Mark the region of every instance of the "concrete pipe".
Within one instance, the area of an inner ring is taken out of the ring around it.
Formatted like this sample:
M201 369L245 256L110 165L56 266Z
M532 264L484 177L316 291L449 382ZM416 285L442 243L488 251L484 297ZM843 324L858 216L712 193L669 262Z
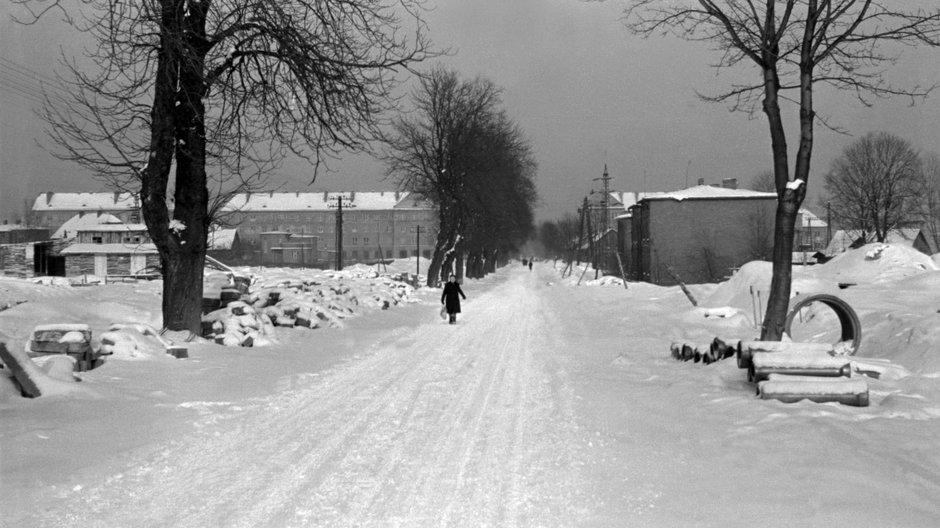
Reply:
M815 302L819 302L826 305L836 313L841 325L841 342L848 346L847 355L854 355L858 350L862 337L860 321L855 311L843 300L831 294L811 294L797 296L790 300L791 309L785 321L785 332L792 336L791 329L792 322L799 313L801 309Z
M736 350L737 363L739 368L746 369L750 367L753 355L757 353L798 352L811 353L831 353L834 349L833 345L822 343L788 342L780 341L758 341L739 341Z
M867 407L870 401L867 383L862 378L850 379L839 379L799 378L787 376L779 376L759 383L757 391L758 395L761 399L773 399L786 403L792 403L806 399L817 403L836 402L846 405L861 407Z
M754 382L758 382L768 378L772 374L784 374L804 376L835 377L851 377L851 365L844 357L832 356L824 352L780 351L782 352L756 352L751 359L751 364L748 370L748 380Z

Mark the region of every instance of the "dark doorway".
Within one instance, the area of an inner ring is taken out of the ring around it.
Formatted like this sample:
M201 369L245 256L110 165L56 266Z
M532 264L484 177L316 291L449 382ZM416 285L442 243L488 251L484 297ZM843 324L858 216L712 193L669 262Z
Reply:
M34 271L35 275L44 276L65 276L65 257L54 255L52 243L38 243L34 245Z

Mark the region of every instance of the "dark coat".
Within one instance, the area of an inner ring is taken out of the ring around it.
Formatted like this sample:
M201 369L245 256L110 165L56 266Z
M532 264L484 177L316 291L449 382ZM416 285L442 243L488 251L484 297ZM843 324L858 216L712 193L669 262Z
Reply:
M459 285L457 282L446 282L442 293L441 302L446 304L446 311L450 314L461 313L460 301L460 297L466 298Z

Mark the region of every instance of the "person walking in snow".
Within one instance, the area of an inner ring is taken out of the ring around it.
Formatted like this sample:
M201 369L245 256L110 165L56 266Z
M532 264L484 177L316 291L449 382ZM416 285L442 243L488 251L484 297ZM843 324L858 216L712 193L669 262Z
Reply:
M467 299L456 280L456 276L452 273L443 289L441 303L445 305L446 311L449 315L449 324L456 324L456 314L461 312L460 303L460 297Z

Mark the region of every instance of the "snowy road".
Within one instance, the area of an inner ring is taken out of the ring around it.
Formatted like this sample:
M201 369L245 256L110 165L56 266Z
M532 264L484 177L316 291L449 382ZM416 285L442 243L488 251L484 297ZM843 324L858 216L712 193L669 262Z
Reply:
M541 308L535 274L515 274L513 279L464 303L464 315L455 327L437 320L377 341L366 357L266 399L262 404L204 421L197 436L165 446L154 459L143 461L101 484L74 491L88 507L67 512L48 511L47 524L63 526L259 527L320 526L575 526L584 504L576 497L585 488L578 478L571 396L565 373L539 352L552 344L555 324Z
M84 384L99 396L8 404L0 436L6 481L0 497L1 527L471 527L795 527L940 527L940 460L935 451L940 428L940 360L920 360L919 371L896 381L869 379L872 407L762 401L732 360L709 365L678 362L669 357L670 341L704 342L715 336L746 338L755 331L744 318L707 318L677 289L638 283L622 286L576 286L546 262L531 271L516 264L464 287L469 297L456 327L439 320L433 290L420 293L423 302L357 317L344 329L287 331L279 345L254 350L196 344L190 360L113 363L87 374ZM861 312L873 354L898 335L919 344L907 356L930 352L937 341L935 296L902 303L914 291L936 289L940 275L925 276L927 280L894 289L857 286L844 294ZM134 295L142 310L154 300L150 293ZM900 303L894 312L878 312L887 300ZM715 287L695 286L698 295Z

